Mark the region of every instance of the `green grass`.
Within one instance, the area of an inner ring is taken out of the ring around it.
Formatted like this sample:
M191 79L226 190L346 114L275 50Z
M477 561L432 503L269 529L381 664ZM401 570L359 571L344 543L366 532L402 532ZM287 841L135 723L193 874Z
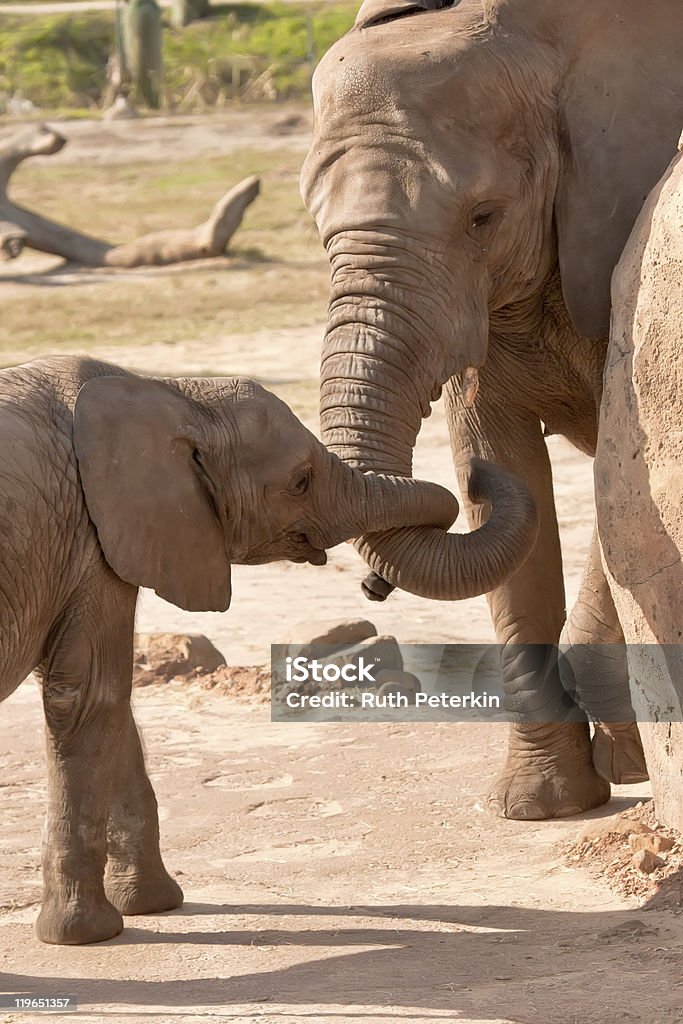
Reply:
M357 2L323 5L272 3L264 4L226 4L215 7L212 16L177 30L169 25L168 12L164 12L164 101L167 108L176 109L194 85L195 105L209 106L234 99L293 99L309 94L311 72L316 59L353 24ZM114 46L114 12L94 12L45 16L3 16L0 7L0 92L11 95L18 91L43 110L89 108L101 105L106 85L105 67Z

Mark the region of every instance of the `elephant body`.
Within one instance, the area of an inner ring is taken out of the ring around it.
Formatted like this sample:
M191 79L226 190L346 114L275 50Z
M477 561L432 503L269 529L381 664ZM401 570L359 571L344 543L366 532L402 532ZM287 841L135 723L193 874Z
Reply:
M420 422L444 387L451 442L461 487L467 489L470 456L492 459L529 483L541 515L535 551L500 587L486 587L498 640L511 651L502 661L509 708L520 719L512 729L507 762L491 800L498 812L521 819L560 816L597 806L609 797L609 783L645 777L633 711L622 717L628 683L625 658L617 652L596 678L578 678L570 698L554 658L516 645L557 645L567 615L551 471L543 434L562 433L590 456L595 450L610 310L610 276L644 199L669 162L678 138L683 78L683 22L669 0L637 5L628 0L580 0L564 5L550 0L365 0L353 29L326 54L314 77L315 135L301 175L302 195L317 223L332 269L328 323L321 360L321 423L324 442L352 466L409 475ZM420 548L406 532L374 536L356 544L376 574L365 583L370 597L383 598L380 563L407 589L427 597L460 597L461 569L444 537L440 550ZM564 631L569 643L609 643L612 651L621 634L595 537L577 605ZM592 718L623 725L626 745L615 744L616 729L597 729L592 751L587 719L578 722L573 697ZM487 508L467 508L473 527L486 521ZM529 724L541 711L549 724Z
M670 826L683 831L683 808L680 797L683 780L683 659L682 655L683 541L683 153L678 154L646 202L616 269L612 281L613 317L606 367L595 468L598 534L607 578L627 644L634 704L639 713L658 816Z
M122 915L167 910L182 903L182 892L166 872L160 855L157 809L130 706L135 605L139 586L152 587L162 597L188 610L226 610L231 602L230 562L257 564L280 559L323 565L326 548L366 531L411 527L444 532L457 516L457 502L449 492L431 483L359 473L338 460L301 424L282 401L245 378L169 380L142 378L113 365L85 358L55 357L0 371L0 699L6 698L33 669L41 680L47 732L48 808L43 847L44 902L36 925L39 938L51 943L84 943L110 938L122 929ZM481 465L482 499L491 502L514 549L525 536L527 555L535 536L534 508L526 487L508 478L503 489L489 485L491 470Z

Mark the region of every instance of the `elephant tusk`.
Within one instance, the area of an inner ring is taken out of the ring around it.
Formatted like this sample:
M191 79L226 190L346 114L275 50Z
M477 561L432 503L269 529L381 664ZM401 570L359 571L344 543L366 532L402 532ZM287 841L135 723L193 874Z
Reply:
M469 408L473 405L477 395L479 387L479 382L478 369L475 367L467 367L463 374L463 398L465 406Z

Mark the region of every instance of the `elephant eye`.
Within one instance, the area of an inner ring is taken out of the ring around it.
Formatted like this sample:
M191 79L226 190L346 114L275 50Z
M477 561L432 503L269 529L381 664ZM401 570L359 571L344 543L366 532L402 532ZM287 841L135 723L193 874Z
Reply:
M202 455L199 449L195 447L192 453L192 459L198 466L203 467L203 460Z
M490 223L494 216L495 212L494 210L483 210L485 211L480 211L473 215L471 225L472 229L477 229L483 227L489 223Z
M310 467L298 473L292 482L289 487L289 493L296 496L300 496L306 493L310 485L311 473Z

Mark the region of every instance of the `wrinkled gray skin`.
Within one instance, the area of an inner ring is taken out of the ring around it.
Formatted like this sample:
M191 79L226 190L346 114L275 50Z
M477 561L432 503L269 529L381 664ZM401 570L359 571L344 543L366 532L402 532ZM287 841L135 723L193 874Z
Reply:
M322 59L314 78L315 125L313 142L302 171L302 195L319 228L332 268L329 316L321 363L321 424L324 443L353 466L409 475L420 422L444 386L454 460L465 485L471 453L500 463L529 483L540 511L540 531L535 550L520 570L488 596L498 639L503 644L557 644L565 618L565 598L550 466L543 434L561 433L588 455L594 454L609 320L609 278L644 198L676 151L683 89L683 19L671 0L571 0L466 0L445 9L439 0L366 0L354 27ZM516 818L542 818L577 813L607 801L610 786L594 767L588 723L564 690L552 655L511 649L503 664L509 708L527 720L512 728L507 764L490 798L497 812ZM642 754L627 694L623 651L589 679L577 661L576 697L601 722L626 721L627 743L619 750L613 730L596 732L594 762L615 782L644 777ZM394 531L390 537L364 537L358 546L373 569L383 560L413 593L446 599L461 596L461 563L448 535L427 549L415 534ZM595 545L566 640L609 642L622 637ZM469 367L479 368L480 393L470 408L464 400ZM374 574L364 584L373 597L388 591ZM467 509L473 527L486 518L486 508ZM551 721L543 726L528 724L528 715L542 713Z
M279 399L247 379L149 380L108 364L80 358L53 358L0 372L0 699L7 697L34 668L42 680L47 733L48 809L43 850L44 902L37 923L37 936L51 943L84 943L107 939L122 930L122 915L161 911L180 905L183 893L167 873L160 857L157 812L130 706L136 588L149 586L164 598L188 610L226 610L230 602L230 562L254 564L280 559L324 564L326 548L366 531L384 531L392 527L426 526L436 534L448 528L457 516L457 502L446 490L430 483L359 473L328 452ZM533 545L533 507L525 487L481 464L474 471L482 499L491 502L513 549L523 535Z

